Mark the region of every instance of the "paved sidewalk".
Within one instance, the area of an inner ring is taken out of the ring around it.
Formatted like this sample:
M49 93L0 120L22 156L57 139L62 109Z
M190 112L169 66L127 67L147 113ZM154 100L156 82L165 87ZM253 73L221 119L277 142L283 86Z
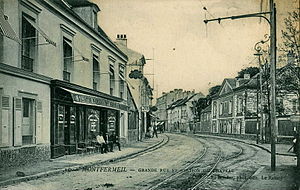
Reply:
M114 149L114 152L104 153L106 154L96 153L76 155L68 155L55 159L51 159L47 161L40 162L34 165L29 165L21 167L12 168L6 169L0 168L0 187L2 186L20 182L35 179L69 171L78 170L86 166L89 166L97 164L102 164L108 162L112 162L124 158L135 155L142 152L166 142L168 139L166 135L160 134L158 138L153 138L145 139L141 142L134 143L126 146L127 147L121 147L121 151ZM16 176L16 172L22 172L26 175L23 177Z
M244 139L229 137L218 136L211 134L210 135L206 134L197 133L194 135L203 136L212 137L216 138L227 139L236 141L241 142L255 146L256 146L269 152L270 154L271 150L271 145L269 144L260 144L262 143L256 144L256 141L252 140ZM293 151L292 149L289 153L288 151L291 147L293 145L285 144L276 144L276 153L277 155L288 156L296 157L296 154L291 151Z
M272 169L268 166L264 166L260 168L240 187L240 189L247 190L295 190L300 189L300 184L299 178L300 180L300 174L299 170L295 167L283 166L277 166L275 172L270 170Z
M276 171L271 171L270 165L264 165L256 171L253 175L249 176L245 176L248 180L238 189L245 190L300 190L300 169L297 169L296 164L296 154L287 152L291 146L286 144L276 144L276 154L282 156L277 158L277 162ZM221 139L225 139L232 140L256 146L270 153L271 148L269 144L256 144L256 141L227 137L203 134L196 134L197 136L210 137Z

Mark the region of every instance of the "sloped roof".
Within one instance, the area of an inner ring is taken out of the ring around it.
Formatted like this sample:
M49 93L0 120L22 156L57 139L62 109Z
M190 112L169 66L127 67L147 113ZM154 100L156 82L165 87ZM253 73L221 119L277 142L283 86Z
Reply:
M207 112L211 112L211 106L210 105L208 106L201 111L201 113Z
M119 53L127 59L128 59L125 53L122 52L114 43L102 29L99 25L97 28L98 29L95 29L87 23L74 11L63 2L61 1L63 0L52 0L52 2L53 2L59 6L76 18L79 22L83 23L86 27L92 30L101 38L114 48ZM85 5L86 6L87 4L97 6L97 8L99 8L97 5L87 0L66 0L67 3L72 7L74 7L82 5L82 6Z
M189 97L190 96L188 96L181 99L179 99L171 104L167 109L172 109L176 107L181 106L183 105L197 95L198 94L194 94Z
M197 95L195 94L192 95L192 96L184 98L181 102L176 105L176 107L179 106L183 105Z
M131 64L136 61L142 59L143 66L146 62L145 61L144 55L140 53L129 48L121 43L115 42L114 43L121 51L127 55L128 59L128 64Z

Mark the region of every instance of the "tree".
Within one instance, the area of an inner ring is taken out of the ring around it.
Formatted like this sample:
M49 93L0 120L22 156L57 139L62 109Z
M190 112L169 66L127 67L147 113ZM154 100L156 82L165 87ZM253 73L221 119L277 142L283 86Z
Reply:
M257 74L258 72L259 74L259 68L257 67L248 67L244 69L242 69L242 70L238 72L238 74L236 78L244 78L244 74L250 74L250 78Z
M200 119L200 115L202 110L206 108L209 104L208 99L206 98L199 98L199 99L192 102L193 106L193 110L194 114L196 117L196 119Z
M299 13L299 9L298 11L289 12L289 16L288 17L284 19L285 29L283 30L281 30L282 36L283 44L281 44L280 50L285 54L289 53L293 55L295 60L298 64L299 67L300 49L300 40L299 21L300 17Z
M216 94L217 94L221 87L221 85L217 85L212 87L209 89L209 94L206 96L210 97Z

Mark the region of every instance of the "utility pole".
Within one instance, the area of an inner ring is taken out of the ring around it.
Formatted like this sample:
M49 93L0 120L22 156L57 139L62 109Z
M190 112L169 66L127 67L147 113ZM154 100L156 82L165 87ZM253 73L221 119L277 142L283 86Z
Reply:
M276 83L275 79L276 71L276 9L275 5L272 0L269 1L270 5L270 9L271 13L270 20L271 24L270 31L271 42L270 40L271 53L270 72L270 82L271 90L270 97L271 95L270 116L271 137L271 170L275 172L276 162L276 142L277 136L276 138L277 133L276 120L276 93L275 89Z
M270 94L270 115L271 137L271 170L275 172L276 164L276 144L275 146L277 132L276 121L276 95L275 88L276 80L275 82L276 62L276 7L273 1L274 0L269 0L269 5L270 9L269 12L263 12L233 16L218 18L214 19L204 20L205 25L209 22L216 21L221 22L221 20L231 19L232 20L244 18L255 17L263 18L269 23L270 27L270 39L271 37L270 44L271 49L270 62L270 87L271 85ZM264 16L267 14L270 15L270 19Z

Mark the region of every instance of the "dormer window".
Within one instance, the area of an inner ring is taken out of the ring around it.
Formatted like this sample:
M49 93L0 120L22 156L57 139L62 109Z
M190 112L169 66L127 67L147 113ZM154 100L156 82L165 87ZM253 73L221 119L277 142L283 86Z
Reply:
M97 19L97 13L94 9L94 11L92 11L92 16L93 28L95 28L95 30L98 26Z

